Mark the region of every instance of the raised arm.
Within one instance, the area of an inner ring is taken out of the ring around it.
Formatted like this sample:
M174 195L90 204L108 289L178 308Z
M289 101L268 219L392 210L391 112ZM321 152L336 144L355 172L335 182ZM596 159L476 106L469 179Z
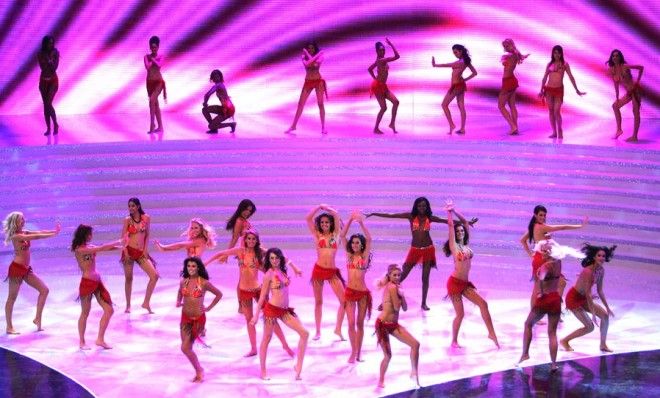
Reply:
M391 48L393 50L394 56L392 57L385 58L386 63L387 62L391 62L399 59L401 57L400 56L397 50L391 41L387 38L386 37L386 42Z
M221 291L217 288L210 282L207 279L204 283L205 285L205 289L210 292L214 294L215 296L213 300L209 305L204 308L204 312L207 312L217 305L217 304L221 299L223 295Z
M346 248L347 242L347 237L346 239L350 226L354 219L353 215L351 215L351 216L346 223L342 229L341 233L340 234L341 245Z
M575 89L577 94L581 96L583 96L587 94L586 92L581 92L578 88L576 84L576 82L572 74L570 67L568 63L565 64L567 74L568 74L570 80Z
M12 237L12 240L34 240L43 239L55 236L60 232L61 228L60 224L57 223L54 230L32 231L25 231L21 233L14 234Z
M310 232L316 241L317 237L317 232L316 227L314 221L314 217L317 212L321 209L321 205L320 205L311 209L309 213L307 214L306 219L307 225Z
M385 218L392 218L405 219L410 220L411 216L411 214L407 212L405 213L379 213L373 212L375 213L369 213L364 216L368 218L372 216L373 216Z
M454 221L452 217L453 206L447 205L447 212L448 216L447 220L448 230L448 238L449 248L452 255L456 254L456 242L454 226Z
M227 257L240 254L244 249L245 248L239 247L232 247L234 248L227 249L216 253L207 260L204 262L205 266L207 266L213 262L214 261L219 259L223 257Z
M372 237L369 231L364 222L364 216L363 218L361 214L361 217L357 219L357 220L359 224L360 225L365 237L365 247L363 250L363 259L367 260L369 257L371 249Z
M565 230L573 230L582 228L588 224L588 217L585 217L581 224L558 225L553 225L543 224L539 225L543 234L548 233Z

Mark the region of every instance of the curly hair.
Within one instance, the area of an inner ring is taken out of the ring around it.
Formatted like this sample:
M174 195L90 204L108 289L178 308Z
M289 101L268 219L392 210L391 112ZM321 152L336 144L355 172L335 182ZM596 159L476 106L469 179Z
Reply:
M206 269L204 264L200 258L195 256L196 257L190 257L186 258L183 262L183 269L180 274L184 278L189 278L190 274L188 273L187 266L188 262L193 262L197 265L198 271L199 276L206 280L210 279L208 272Z
M85 244L93 230L92 226L81 224L75 229L74 235L71 246L71 251L75 251L79 247Z
M320 232L322 231L321 226L321 219L326 216L329 220L330 224L330 232L333 233L335 232L335 221L333 216L328 213L324 212L315 217L314 222L315 222L315 226L317 231Z

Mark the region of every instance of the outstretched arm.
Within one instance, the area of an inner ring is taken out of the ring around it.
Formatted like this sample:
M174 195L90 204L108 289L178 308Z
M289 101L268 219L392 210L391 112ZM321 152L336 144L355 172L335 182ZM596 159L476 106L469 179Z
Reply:
M205 262L205 266L207 266L213 262L214 261L223 257L227 257L233 255L237 255L245 249L241 247L233 247L235 248L228 249L221 251L218 252L211 257Z
M121 248L121 243L120 239L112 242L97 246L78 247L75 251L81 254L92 254L100 252L105 251L117 250Z
M543 224L539 226L543 234L548 233L565 230L573 230L581 228L588 224L588 217L585 217L581 224L563 225L551 225Z
M369 213L365 215L367 218L373 216L385 218L391 218L408 219L408 221L411 217L411 214L406 212L407 213L379 213L373 212L375 213Z
M190 241L184 241L173 243L168 245L164 245L159 242L160 241L155 241L154 243L157 248L158 249L162 251L172 251L182 249L187 249L196 245L195 242L188 240Z
M22 233L18 233L13 235L11 240L35 240L47 238L57 235L61 231L61 227L59 223L57 223L54 230L32 231L25 231Z

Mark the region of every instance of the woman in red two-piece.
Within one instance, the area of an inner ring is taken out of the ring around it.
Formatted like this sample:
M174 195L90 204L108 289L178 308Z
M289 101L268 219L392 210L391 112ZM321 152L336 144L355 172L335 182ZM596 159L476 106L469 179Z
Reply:
M6 334L18 334L13 326L12 319L13 308L23 281L38 291L36 314L35 318L33 322L37 327L37 331L42 331L42 314L49 291L45 283L34 273L30 263L31 256L30 249L32 240L48 238L57 235L60 231L60 225L57 223L54 230L32 231L24 230L25 222L24 215L20 212L12 212L3 220L3 231L5 235L5 246L11 241L14 251L14 256L8 270L8 274L5 280L9 282L9 289L5 307L6 323Z
M231 231L232 235L227 248L229 249L240 245L239 240L248 230L252 230L252 226L249 219L257 210L256 205L249 199L244 199L239 202L236 210L228 220L226 224L226 230Z
M85 332L87 324L87 320L91 309L91 302L93 295L103 310L103 314L100 321L98 335L95 344L105 349L109 349L113 348L105 342L105 333L114 311L112 307L112 302L110 294L104 285L99 274L96 269L96 254L103 251L117 250L121 249L121 241L119 240L98 246L90 244L92 237L93 230L91 226L80 224L74 233L71 249L74 253L77 262L82 274L79 290L79 298L81 305L81 314L78 322L79 342L79 348L82 350L88 350L91 348L85 344Z
M59 87L59 83L58 76L56 72L59 65L60 56L59 52L55 47L53 36L43 36L41 48L37 56L38 63L41 70L39 82L39 89L42 99L44 107L44 116L47 128L44 135L49 136L51 133L51 119L53 123L53 134L57 136L59 129L56 113L53 105L53 101Z
M372 295L366 285L365 276L371 265L371 236L364 223L364 216L358 212L354 212L342 230L341 237L342 245L346 248L348 280L344 295L349 331L349 338L351 345L351 353L348 363L362 362L361 351L364 334L364 322L366 316L371 317L372 305ZM346 237L352 221L359 223L364 234L357 233L352 235L347 241Z
M150 130L146 133L150 134L155 132L159 133L163 131L163 127L160 106L158 101L158 97L163 91L163 98L167 103L167 96L166 85L162 75L161 70L164 60L163 56L158 54L160 40L158 36L152 36L149 41L150 53L144 56L144 65L147 72L146 83L146 87L149 99L150 121ZM158 125L156 128L154 121L154 117Z
M306 217L308 228L314 240L317 253L317 260L314 266L311 278L315 301L315 321L316 331L313 340L319 340L321 335L320 329L322 318L323 291L324 281L329 283L339 302L335 329L334 333L343 341L344 339L341 329L345 313L345 305L344 296L345 282L335 262L339 239L340 218L336 210L324 204L322 204L313 208ZM320 210L324 210L324 212L315 217L315 214Z
M303 48L302 61L306 71L305 80L299 99L295 116L292 124L285 133L288 134L296 130L298 122L302 114L304 106L311 92L315 91L320 114L321 126L321 130L322 134L328 134L325 125L325 112L324 101L328 98L328 94L326 82L322 77L320 73L320 68L324 58L324 53L319 48L317 44L312 42L307 44L305 48Z
M137 262L141 269L147 274L149 278L142 307L152 314L153 312L150 305L150 300L158 280L160 276L155 267L155 263L148 252L150 222L150 218L143 210L139 199L134 197L128 200L128 204L129 216L124 219L121 236L126 245L122 252L121 261L124 269L125 279L126 313L130 313L134 263Z
M394 54L392 57L385 57L386 50L384 45L380 42L375 43L375 48L377 56L376 61L367 69L373 79L370 88L370 93L375 96L380 107L373 132L376 134L383 134L379 127L382 118L387 109L386 100L392 102L392 114L391 121L389 125L393 132L397 133L395 125L399 102L397 98L387 85L387 81L389 73L389 63L397 60L401 57L398 52L390 40L386 38L386 43L391 47ZM374 68L376 72L374 75Z
M519 84L514 72L517 65L522 63L529 55L522 55L511 38L503 40L502 45L506 53L502 56L501 61L503 68L502 86L498 98L498 107L500 111L510 127L509 135L516 135L519 133L518 128L518 114L516 106L516 92ZM505 109L507 104L509 105L509 110Z

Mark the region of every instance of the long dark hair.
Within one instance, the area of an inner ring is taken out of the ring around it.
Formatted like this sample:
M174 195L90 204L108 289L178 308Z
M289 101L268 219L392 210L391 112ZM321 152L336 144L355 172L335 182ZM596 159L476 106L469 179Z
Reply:
M187 269L187 262L193 262L197 265L198 271L199 276L206 280L210 279L209 275L204 265L204 264L200 258L195 256L196 257L190 257L186 258L183 262L183 269L180 274L184 278L189 278L190 276Z
M419 214L417 208L417 206L420 202L425 201L427 205L427 210L425 214L424 215L429 218L432 216L432 212L431 207L429 200L425 197L419 197L415 199L411 212L412 219L418 216Z
M256 240L256 243L254 247L255 255L255 260L256 258L258 264L261 265L263 264L262 251L262 249L260 245L260 238L258 232L255 230L251 229L246 231L243 235L243 242L244 248L248 249L247 248L247 244L245 238L246 236L251 234L251 235L255 236Z
M306 49L310 46L312 46L314 49L314 53L309 55L313 56L312 57L319 53L320 51L320 49L317 43L313 41L310 41L312 42L308 42L305 46L305 50Z
M535 217L538 213L542 211L546 213L547 215L547 209L542 205L537 205L534 209L534 215L532 216L528 225L528 239L529 243L534 242L534 227L536 223L536 217Z
M620 59L620 64L625 64L626 62L623 55L621 51L617 49L613 49L611 52L611 53L607 62L605 63L609 65L608 66L612 67L614 66L613 57L614 53L619 53Z
M463 227L464 233L464 237L463 242L460 243L463 245L468 245L469 243L469 235L468 228L466 228L464 224L460 222L457 223L454 223L454 229L455 239L457 239L457 233L457 229L460 227L458 226ZM443 251L447 257L451 256L451 253L449 240L446 240L446 241L443 246ZM456 240L457 244L459 242Z
M328 213L324 212L315 217L314 222L315 222L315 226L318 232L322 232L321 225L321 219L326 216L329 220L330 224L330 233L334 233L335 229L335 221L333 216Z
M43 37L40 51L42 53L46 53L48 50L48 45L52 40L53 44L53 49L54 47L54 37L50 35L47 35Z
M75 251L79 247L85 244L90 234L92 233L93 229L90 225L81 224L75 229L74 235L71 246L71 251Z
M366 238L363 234L359 233L358 233L351 235L351 236L348 240L346 246L346 252L352 255L355 255L356 253L352 248L352 242L355 238L359 239L361 247L361 251L363 252L366 246ZM370 252L367 261L367 268L370 267L373 253Z
M144 215L145 213L142 207L140 200L136 197L131 197L133 198L129 198L128 203L132 202L138 207L138 211L140 215Z
M252 216L256 211L257 209L253 202L249 199L243 199L239 204L236 210L232 216L228 219L226 226L226 230L233 230L237 220L241 215L242 212L250 207L253 209L248 218Z
M586 257L582 259L581 264L583 268L589 266L595 262L595 258L597 254L601 250L605 252L605 261L609 262L613 256L617 245L614 245L610 247L604 246L600 246L592 245L588 243L584 243L581 249L582 253L586 254Z
M559 45L555 45L552 49L551 53L551 57L550 61L547 66L549 67L554 61L554 57L553 55L555 50L558 50L560 53L560 61L562 65L565 63L564 56L563 47Z
M287 273L286 260L282 252L279 248L269 248L266 252L264 258L264 270L266 271L271 270L272 266L270 262L270 254L273 253L279 258L280 262L280 269L285 275L289 275Z
M471 65L471 57L467 48L464 46L460 44L456 44L452 46L452 50L456 50L456 49L460 50L462 55L461 59L462 59L465 65Z

